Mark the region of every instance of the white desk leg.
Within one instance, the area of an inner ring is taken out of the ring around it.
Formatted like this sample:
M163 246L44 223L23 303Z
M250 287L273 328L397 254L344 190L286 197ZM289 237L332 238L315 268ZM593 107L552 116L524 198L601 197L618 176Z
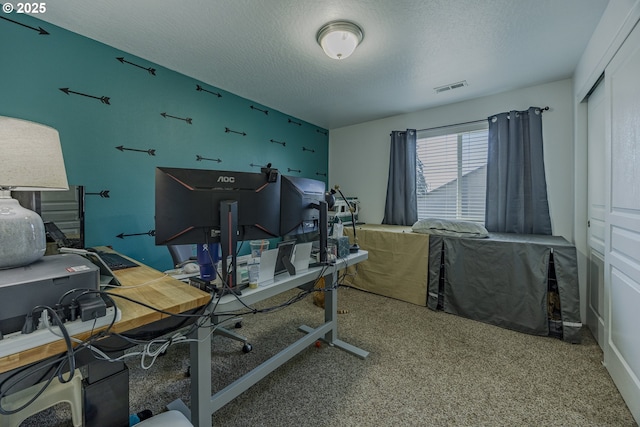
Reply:
M325 340L332 345L338 340L338 330L337 311L338 303L337 280L338 275L335 271L325 277L325 286L334 290L325 293L325 323L331 323L333 328L325 335Z
M197 342L190 342L191 402L191 423L196 427L210 426L212 414L210 404L212 394L211 387L211 342L210 335L211 321L210 317L205 317L204 324L194 333L192 338L197 338Z
M338 298L337 281L339 272L335 271L325 277L325 287L328 280L332 285L333 290L329 292L325 292L325 324L331 324L331 329L325 334L324 341L331 345L339 348L357 357L364 359L370 354L366 351L338 339L338 320L337 316ZM314 330L307 325L303 325L298 328L306 333L310 333Z

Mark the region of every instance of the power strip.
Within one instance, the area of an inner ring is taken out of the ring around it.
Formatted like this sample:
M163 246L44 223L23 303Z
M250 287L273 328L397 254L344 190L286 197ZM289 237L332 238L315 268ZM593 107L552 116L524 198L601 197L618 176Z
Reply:
M23 334L19 331L6 335L0 342L0 358L54 342L63 339L62 332L58 326L51 326L51 328L38 329L29 334ZM106 315L97 319L83 322L79 319L67 322L64 325L69 335L72 336L85 332L98 329L111 324L115 312L116 322L121 319L121 311L113 307L109 307L106 311Z

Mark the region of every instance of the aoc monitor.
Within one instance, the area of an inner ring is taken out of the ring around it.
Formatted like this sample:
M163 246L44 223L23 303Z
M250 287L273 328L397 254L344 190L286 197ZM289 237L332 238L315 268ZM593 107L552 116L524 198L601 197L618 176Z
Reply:
M221 218L220 207L230 201L237 203L237 240L244 240L276 238L280 236L280 200L281 191L280 174L276 169L262 168L261 172L245 172L157 167L155 178L155 240L157 245L220 243L221 224L226 218Z

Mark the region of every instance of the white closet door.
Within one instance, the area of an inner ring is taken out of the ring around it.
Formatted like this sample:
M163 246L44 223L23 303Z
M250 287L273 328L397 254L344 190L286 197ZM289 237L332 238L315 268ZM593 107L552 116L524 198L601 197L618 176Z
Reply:
M605 223L605 141L606 137L605 126L605 92L604 85L601 81L588 98L588 166L587 170L588 178L587 186L588 192L588 229L587 233L588 251L587 295L587 325L602 349L606 344L604 314L604 283Z
M606 202L605 221L605 321L607 327L607 344L604 349L606 366L636 420L640 420L640 83L640 28L636 26L605 71L606 92L605 105L610 118L606 119L610 141L606 149L607 161L606 181L609 192Z

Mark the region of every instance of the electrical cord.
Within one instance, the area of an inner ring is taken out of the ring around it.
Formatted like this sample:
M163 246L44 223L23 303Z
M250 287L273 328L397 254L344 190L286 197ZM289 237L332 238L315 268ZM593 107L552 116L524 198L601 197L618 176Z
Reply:
M172 317L184 318L185 322L195 317L196 322L188 327L187 332L175 334L167 340L155 338L146 342L124 334L112 333L111 329L115 323L115 314L109 326L95 335L91 329L89 338L85 340L80 340L70 337L56 310L48 306L36 306L31 312L31 316L37 310L46 310L59 327L67 349L65 354L33 370L29 366L19 370L5 378L0 384L0 398L6 396L13 387L29 376L42 369L50 369L57 364L53 374L45 381L42 388L27 402L19 408L12 410L6 410L0 406L0 414L8 415L21 411L35 401L45 390L56 377L63 383L71 381L75 371L75 354L82 349L89 349L97 359L108 361L120 361L130 357L141 356L141 367L146 370L153 366L157 357L165 352L173 344L198 341L187 337L198 328L202 327L205 320L209 318L210 314L205 315L207 308L212 307L213 314L221 299L215 298L213 293L206 304L193 314L172 313L123 295L110 293L106 291L87 289L74 289L64 293L59 299L57 306L61 306L66 298L76 293L81 293L72 300L72 303L88 295L97 294L107 299L113 307L117 307L112 297L120 298ZM327 287L320 289L315 287L320 279L325 275L328 265L324 265L315 280L311 289L302 291L292 297L288 300L275 306L259 309L247 305L235 292L230 291L236 298L248 311L242 313L234 312L218 312L215 316L236 316L240 315L275 312L293 304L303 299L314 292L331 292L342 286L340 278L335 286ZM111 358L98 347L94 342L109 336L117 336L135 345L143 344L145 349L141 352L129 353L117 358ZM216 273L220 278L224 288L231 289L216 268ZM219 325L211 325L209 334L203 340L209 339ZM68 364L70 374L66 380L63 375ZM346 258L341 258L346 267ZM72 342L79 344L74 349ZM47 321L46 326L53 332ZM155 345L159 345L155 350L151 347ZM150 357L150 363L144 363Z
M120 298L152 310L157 312L163 314L174 317L193 318L197 318L203 316L200 314L193 314L173 313L165 310L159 309L143 302L134 299L124 295L110 293L106 291L97 291L104 295L108 295L112 297ZM205 305L203 307L207 307L213 299L212 297L211 300Z
M31 310L31 316L37 309L49 313L61 331L67 348L66 355L61 357L59 360L61 363L55 371L55 375L51 375L49 379L45 381L43 385L34 395L34 396L21 406L12 410L6 410L0 406L0 414L5 415L10 415L21 411L33 403L46 389L56 377L62 383L66 383L72 380L75 372L75 363L74 350L71 342L71 338L62 321L54 309L48 306L38 305ZM15 376L11 375L0 384L0 401L5 397L12 388L29 376L33 375L34 371L31 371L22 376L16 375L14 380L8 382L8 386L3 388L7 381ZM62 369L65 365L65 361L68 363L70 375L67 379L64 378ZM46 364L39 369L50 366ZM27 372L26 369L18 372Z
M94 333L95 323L89 332L90 336L85 340L71 338L57 311L50 307L40 305L33 308L27 317L33 322L34 313L39 310L46 311L54 321L55 325L59 327L61 335L54 330L48 320L48 316L43 316L44 322L43 326L48 328L50 332L64 339L66 350L64 354L47 362L36 368L29 366L16 370L0 382L0 400L8 395L15 386L31 376L42 370L50 370L55 366L53 373L45 381L46 371L35 384L43 382L42 387L24 404L17 408L10 410L0 407L0 415L9 415L19 412L29 406L42 394L55 378L64 383L71 381L74 375L76 366L75 355L81 350L88 348L94 351L99 351L93 343L108 336L118 335L110 332L116 320L115 314L110 324L99 333ZM97 290L79 288L65 292L59 299L56 307L61 307L65 299L79 292L72 300L72 304L88 295L97 294L106 299L109 304L117 309L115 302L112 297L119 297L161 313L176 317L184 317L185 321L191 318L202 319L206 308L211 304L213 296L202 309L202 313L193 315L185 315L167 312L128 297ZM146 351L152 359L151 365L141 362L146 369L151 366L157 357L163 351L157 352ZM169 342L187 342L191 339L176 337ZM67 366L70 373L68 379L63 376ZM195 327L201 327L204 320L194 323ZM31 329L35 326L31 324L27 329ZM74 349L73 345L74 342L78 344ZM160 347L166 351L167 347Z
M277 311L303 299L307 296L315 292L329 292L335 290L335 287L326 288L315 288L321 277L324 277L326 270L329 267L325 265L319 273L315 280L313 285L310 290L304 290L283 303L270 307L259 309L250 306L245 303L238 297L238 301L249 311L241 312L238 311L222 312L215 313L219 316L225 315L230 316L241 316L251 314L268 313Z
M165 278L169 276L169 275L165 273L161 276L154 279L149 280L140 284L134 285L111 285L113 284L100 285L106 288L123 289L132 289L150 285L151 284L160 281ZM193 260L192 260L188 262L193 262Z
M81 349L91 342L101 338L106 335L104 331L109 331L115 323L116 316L114 315L110 325L104 330L97 334L93 333L96 319L94 319L94 325L90 331L90 337L85 342L72 338L69 334L57 311L48 306L39 305L34 307L28 315L33 319L33 315L37 310L42 310L43 326L56 335L61 336L64 340L66 348L65 354L48 362L35 369L28 366L13 373L0 383L0 399L5 397L12 388L30 376L43 369L50 369L57 364L57 366L52 375L46 380L41 388L24 405L12 410L6 410L0 406L0 414L7 415L14 414L24 409L33 403L42 394L56 377L62 383L66 383L72 380L74 376L76 368L75 354ZM65 293L65 297L76 292L82 292L79 298L92 293L100 293L100 291L85 289L76 289L71 292ZM54 331L48 319L50 315L53 320L55 325L59 327L61 335ZM65 379L63 375L68 365L69 377ZM42 382L46 376L45 372L35 384ZM71 341L79 342L81 344L74 348ZM115 307L115 303L111 298L107 297ZM59 301L65 299L61 297Z

